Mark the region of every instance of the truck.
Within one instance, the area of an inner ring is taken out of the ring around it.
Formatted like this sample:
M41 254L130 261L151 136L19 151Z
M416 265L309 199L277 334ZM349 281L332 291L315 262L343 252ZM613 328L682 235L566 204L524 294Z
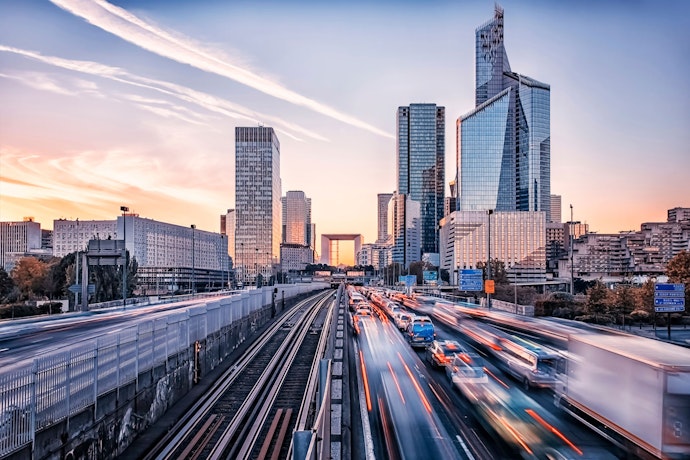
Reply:
M619 447L643 459L690 459L690 349L656 340L624 333L599 331L570 334L568 338L567 357L557 369L554 399L556 405Z

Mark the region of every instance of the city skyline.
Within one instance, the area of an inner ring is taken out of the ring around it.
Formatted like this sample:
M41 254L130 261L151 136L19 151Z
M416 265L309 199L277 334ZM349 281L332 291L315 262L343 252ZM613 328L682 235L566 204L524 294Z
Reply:
M320 233L362 233L365 243L377 240L377 194L395 192L395 112L400 105L431 102L446 107L446 191L455 174L455 120L474 108L474 32L494 14L492 2L376 3L357 2L322 5L305 2L224 5L220 2L123 2L87 4L70 0L0 2L0 76L0 221L15 221L31 215L47 229L56 218L91 220L116 218L121 204L144 217L218 232L218 215L234 205L234 127L263 125L273 127L281 141L282 191L301 190L312 199L312 215ZM501 2L505 11L506 49L516 70L551 86L551 193L561 195L566 221L572 203L576 220L588 223L592 231L607 233L636 229L645 221L664 221L666 209L688 205L690 160L689 97L681 90L690 66L686 36L690 7L686 2L605 2Z

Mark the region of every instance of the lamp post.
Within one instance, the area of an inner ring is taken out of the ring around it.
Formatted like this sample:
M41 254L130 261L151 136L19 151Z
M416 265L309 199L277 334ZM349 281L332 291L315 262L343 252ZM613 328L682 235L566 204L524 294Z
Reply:
M488 251L487 274L487 279L490 280L492 279L491 264L491 216L495 210L489 208L488 213ZM487 307L491 309L491 294L487 292Z
M574 250L573 246L574 242L573 227L573 206L574 205L570 204L571 215L571 219L569 224L570 250L571 272L571 295L574 295Z
M192 233L192 280L191 293L195 295L195 231L196 225L192 223L191 227Z
M257 246L255 249L255 288L259 289L258 288L258 258L259 250Z
M126 235L126 213L129 212L129 208L126 206L121 206L120 209L122 211L123 221L123 244L124 242L123 257L124 260L123 265L122 287L123 309L126 305L127 289L127 271L128 267L127 260Z

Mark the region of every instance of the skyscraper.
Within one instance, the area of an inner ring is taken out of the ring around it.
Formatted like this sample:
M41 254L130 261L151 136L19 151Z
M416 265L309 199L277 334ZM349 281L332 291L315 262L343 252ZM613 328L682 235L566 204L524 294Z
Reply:
M561 195L556 195L552 194L550 197L550 213L548 219L549 222L556 223L562 223L562 209L561 202L562 204L562 199Z
M550 89L548 85L512 71L504 46L503 26L504 14L500 7L496 5L494 18L476 29L476 106L474 110L459 118L457 123L459 210L469 211L493 209L499 211L544 211L548 217L550 210Z
M386 241L388 237L388 204L393 195L392 193L381 193L377 195L378 204L377 202L378 231L376 243L382 243Z
M427 103L399 107L397 113L397 192L420 204L421 236L421 254L411 254L412 260L405 260L406 264L420 259L423 253L439 253L438 226L440 220L443 216L445 176L445 108ZM404 223L409 219L403 219Z
M281 189L280 166L280 143L272 127L236 127L235 132L236 168L235 173L236 221L235 244L235 265L239 279L246 283L255 283L257 275L261 274L264 279L271 277L273 265L279 256L281 233Z
M307 198L303 191L287 191L285 197L281 197L282 207L282 243L297 244L312 247L314 242L311 232L312 228L311 219L311 198Z

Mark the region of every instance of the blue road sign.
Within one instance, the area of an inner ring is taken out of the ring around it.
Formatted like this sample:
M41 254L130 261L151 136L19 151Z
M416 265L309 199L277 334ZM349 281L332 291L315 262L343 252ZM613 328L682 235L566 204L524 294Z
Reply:
M681 312L685 310L684 306L659 306L655 307L655 312L660 313L662 313Z
M465 291L483 291L483 271L475 269L462 269L459 274L459 289Z
M683 291L683 293L685 289L685 285L681 283L655 283L655 294L656 296L656 291Z
M684 306L685 304L685 299L683 298L655 298L654 301L655 306L671 305L680 306Z

